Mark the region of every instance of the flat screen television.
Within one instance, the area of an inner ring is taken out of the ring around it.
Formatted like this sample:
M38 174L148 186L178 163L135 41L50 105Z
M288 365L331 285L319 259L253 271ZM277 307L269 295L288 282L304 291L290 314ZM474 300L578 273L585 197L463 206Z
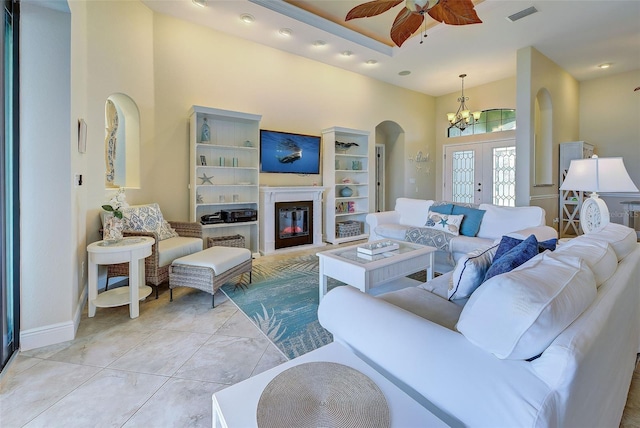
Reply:
M320 137L267 130L260 130L260 172L266 173L320 174Z

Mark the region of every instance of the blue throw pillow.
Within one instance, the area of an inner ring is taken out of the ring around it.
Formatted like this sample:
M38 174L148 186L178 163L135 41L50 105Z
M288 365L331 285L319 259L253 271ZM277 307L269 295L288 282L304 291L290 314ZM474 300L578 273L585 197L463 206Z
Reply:
M529 237L502 255L497 261L494 256L494 261L484 277L484 282L494 276L509 272L524 263L538 254L538 242L534 234L529 236Z
M431 205L428 209L432 212L449 215L452 214L453 206L452 204L444 204L442 205Z
M494 257L494 262L507 252L522 242L523 240L507 236L503 236L497 251ZM556 250L557 240L558 239L555 238L544 241L538 242L538 251L539 253L543 252L548 249L552 251Z
M455 205L453 207L452 214L457 215L463 214L464 216L461 226L460 230L460 234L466 236L475 237L479 231L482 219L486 211L483 210Z

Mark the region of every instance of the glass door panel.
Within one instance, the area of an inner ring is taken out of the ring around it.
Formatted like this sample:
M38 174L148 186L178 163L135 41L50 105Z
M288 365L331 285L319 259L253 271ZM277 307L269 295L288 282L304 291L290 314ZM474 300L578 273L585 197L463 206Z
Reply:
M445 173L443 194L446 201L481 204L479 203L487 203L504 206L515 206L515 141L511 140L500 141L459 145L450 145L445 147Z

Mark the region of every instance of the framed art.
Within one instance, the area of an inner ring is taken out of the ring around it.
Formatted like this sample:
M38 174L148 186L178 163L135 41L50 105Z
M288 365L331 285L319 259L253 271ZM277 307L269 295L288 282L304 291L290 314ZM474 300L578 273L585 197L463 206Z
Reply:
M206 161L206 157L204 155L200 155L200 164L201 166L205 166L207 165Z

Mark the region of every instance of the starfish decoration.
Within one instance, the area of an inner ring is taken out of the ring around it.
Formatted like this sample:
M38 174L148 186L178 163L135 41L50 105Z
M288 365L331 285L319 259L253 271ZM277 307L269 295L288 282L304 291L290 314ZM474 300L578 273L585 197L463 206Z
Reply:
M451 25L464 25L482 22L477 15L472 0L405 0L405 6L398 14L391 28L390 35L394 43L399 47L419 29L424 20L424 15L427 14L436 21ZM356 18L370 17L378 15L400 4L404 0L373 0L355 7L349 11L345 19L346 21Z
M443 216L439 222L443 227L448 225L448 219L444 217Z
M202 177L197 177L203 182L200 184L213 184L211 180L211 179L215 178L213 176L209 177L204 172Z

